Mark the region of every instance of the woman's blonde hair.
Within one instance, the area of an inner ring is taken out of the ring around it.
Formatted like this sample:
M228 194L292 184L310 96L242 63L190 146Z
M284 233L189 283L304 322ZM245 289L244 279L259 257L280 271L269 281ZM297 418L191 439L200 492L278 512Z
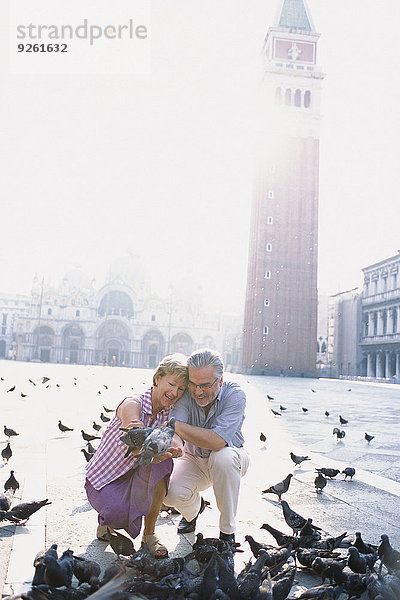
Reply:
M157 383L155 382L156 378L163 377L167 375L172 376L181 377L185 379L186 384L188 379L188 374L187 359L185 355L179 353L175 353L170 355L165 356L160 362L155 371L153 377L153 384Z

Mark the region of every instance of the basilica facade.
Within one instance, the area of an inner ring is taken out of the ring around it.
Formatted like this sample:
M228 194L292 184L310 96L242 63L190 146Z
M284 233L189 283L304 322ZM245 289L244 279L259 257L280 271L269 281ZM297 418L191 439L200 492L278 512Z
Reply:
M0 308L5 322L0 339L0 358L9 358L18 360L73 364L99 364L119 366L154 368L166 353L179 352L187 355L197 348L206 347L217 349L223 356L227 367L235 369L235 363L239 364L240 338L240 316L205 311L201 299L201 292L196 283L187 278L168 290L168 296L164 298L152 293L146 272L137 259L130 257L116 261L110 266L106 280L100 288L78 268L66 274L61 281L55 285L35 277L30 296L0 295Z

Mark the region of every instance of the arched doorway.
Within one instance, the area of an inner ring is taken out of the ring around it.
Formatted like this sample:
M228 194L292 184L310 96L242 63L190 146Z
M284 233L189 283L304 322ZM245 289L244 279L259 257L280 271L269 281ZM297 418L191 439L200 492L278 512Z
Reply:
M153 330L146 333L142 341L142 366L148 368L155 368L158 364L165 353L165 341L161 333L157 330Z
M193 347L193 342L192 338L188 335L184 333L180 333L175 335L171 338L170 345L170 353L178 352L183 354L187 356L192 353Z
M70 325L65 328L62 334L63 360L64 362L68 362L72 364L82 363L83 361L80 355L84 347L85 339L84 333L80 327L76 325Z
M34 348L33 357L40 360L42 362L51 362L51 352L54 346L54 331L50 327L46 326L42 326L35 329L33 337L34 339Z
M97 335L96 346L96 358L97 362L115 366L127 366L131 364L130 349L130 341L128 328L118 321L111 321L104 322L100 328Z

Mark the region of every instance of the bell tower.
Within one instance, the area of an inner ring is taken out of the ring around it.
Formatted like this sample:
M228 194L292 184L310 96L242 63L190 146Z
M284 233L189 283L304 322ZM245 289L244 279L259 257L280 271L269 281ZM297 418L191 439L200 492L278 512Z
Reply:
M317 256L318 210L319 136L321 84L324 76L317 62L318 36L305 0L281 0L274 26L268 30L263 49L263 79L260 92L258 137L251 220L242 359L244 370L250 374L277 374L314 376L316 371L317 323Z

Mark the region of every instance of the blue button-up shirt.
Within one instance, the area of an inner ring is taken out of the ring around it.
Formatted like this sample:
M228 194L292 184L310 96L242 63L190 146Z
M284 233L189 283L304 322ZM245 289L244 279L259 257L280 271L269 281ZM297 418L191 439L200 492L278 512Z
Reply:
M207 429L214 431L225 440L226 445L233 447L239 447L243 446L244 440L241 429L245 415L246 397L244 392L239 385L233 382L223 382L216 400L209 410L206 416L204 409L198 405L187 391L176 403L171 412L170 417L174 417L179 421L195 426ZM211 450L201 448L185 441L184 452L205 458L209 456Z

